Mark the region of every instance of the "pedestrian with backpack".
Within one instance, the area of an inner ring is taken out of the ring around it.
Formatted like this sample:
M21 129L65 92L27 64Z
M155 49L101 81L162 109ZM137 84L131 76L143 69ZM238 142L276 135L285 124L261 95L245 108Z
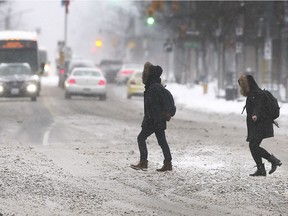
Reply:
M162 168L156 170L159 171L172 171L172 159L169 146L167 142L165 133L166 125L166 121L170 120L171 115L174 116L175 112L167 117L167 113L164 112L165 88L162 86L160 77L162 73L162 69L159 65L155 66L148 62L144 63L144 69L142 75L142 81L145 85L144 98L144 117L141 125L142 129L137 138L138 145L140 153L140 159L139 163L135 165L131 165L131 168L138 170L146 170L148 167L148 153L147 149L146 140L149 136L155 133L158 143L162 150L164 156L164 160Z
M273 126L274 119L271 119L268 107L269 107L271 103L266 94L264 90L260 89L253 76L249 74L244 74L246 75L241 75L238 81L240 87L240 91L243 96L246 97L246 104L242 111L246 108L247 118L246 116L247 131L248 133L246 141L248 141L251 154L256 164L257 168L256 172L249 176L266 176L266 172L265 167L262 161L262 157L267 160L271 163L271 168L268 174L271 174L283 163L273 155L267 152L264 148L260 147L262 140L267 138L274 137L274 133Z

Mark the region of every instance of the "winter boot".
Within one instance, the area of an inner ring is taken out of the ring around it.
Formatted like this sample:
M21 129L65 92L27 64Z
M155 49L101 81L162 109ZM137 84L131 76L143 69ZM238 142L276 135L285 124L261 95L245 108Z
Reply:
M164 161L163 164L162 168L155 170L160 172L167 171L172 171L172 165L171 161Z
M270 169L269 174L271 174L276 171L277 167L277 166L281 166L282 164L280 160L278 159L273 155L272 154L268 160L271 164L271 171Z
M257 169L255 173L249 175L252 176L266 176L266 172L264 164L257 164Z
M134 165L131 165L130 167L136 170L147 170L148 166L148 161L146 160L140 160L138 164Z

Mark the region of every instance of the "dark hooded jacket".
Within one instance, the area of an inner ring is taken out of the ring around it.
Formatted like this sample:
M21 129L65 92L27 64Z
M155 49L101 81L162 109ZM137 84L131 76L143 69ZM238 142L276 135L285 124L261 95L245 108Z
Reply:
M243 86L239 85L243 88L246 88L247 95L246 102L246 108L247 117L246 119L248 136L247 134L247 141L263 139L267 138L272 137L274 136L273 123L268 117L265 111L265 104L266 102L264 92L260 89L252 75L245 75L240 77L239 81L245 84ZM254 122L251 117L255 115L257 116L257 121Z
M162 114L162 100L164 96L163 95L163 89L161 86L161 79L160 77L162 73L162 68L159 66L155 66L151 65L148 72L148 73L144 75L147 76L144 80L148 80L143 84L145 84L144 99L144 118L142 123L142 127L147 127L154 131L157 130L165 130L166 128L166 121Z

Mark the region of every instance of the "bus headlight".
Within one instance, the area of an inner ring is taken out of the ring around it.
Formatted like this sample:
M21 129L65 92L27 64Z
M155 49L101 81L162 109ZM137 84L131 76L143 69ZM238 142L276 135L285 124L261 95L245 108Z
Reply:
M26 89L28 89L26 90L30 93L35 93L37 90L37 86L34 84L28 84Z
M4 88L0 83L0 93L3 93L4 89Z
M46 72L46 73L50 71L50 66L47 64L45 64L44 68L44 72Z

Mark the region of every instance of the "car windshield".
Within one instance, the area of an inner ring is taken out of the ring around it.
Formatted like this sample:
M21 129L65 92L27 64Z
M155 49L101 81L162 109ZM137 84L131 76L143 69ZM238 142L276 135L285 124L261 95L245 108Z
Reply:
M103 65L101 66L102 70L107 71L114 70L118 70L122 67L121 66L120 64L116 65L118 64L115 64L111 65Z
M142 72L136 72L134 76L137 78L142 78Z
M81 70L76 70L78 71L74 71L73 74L75 76L85 76L100 77L101 75L101 73L97 71L93 71Z
M134 69L132 70L137 69L142 69L143 66L138 64L126 64L128 65L123 65L123 69Z
M91 67L89 68L95 67L94 63L91 61L87 61L83 60L81 61L72 61L69 66L69 71L71 72L74 68L85 67Z
M22 75L31 75L32 73L32 72L28 67L20 65L12 65L8 66L0 67L0 74L1 76L5 76Z

